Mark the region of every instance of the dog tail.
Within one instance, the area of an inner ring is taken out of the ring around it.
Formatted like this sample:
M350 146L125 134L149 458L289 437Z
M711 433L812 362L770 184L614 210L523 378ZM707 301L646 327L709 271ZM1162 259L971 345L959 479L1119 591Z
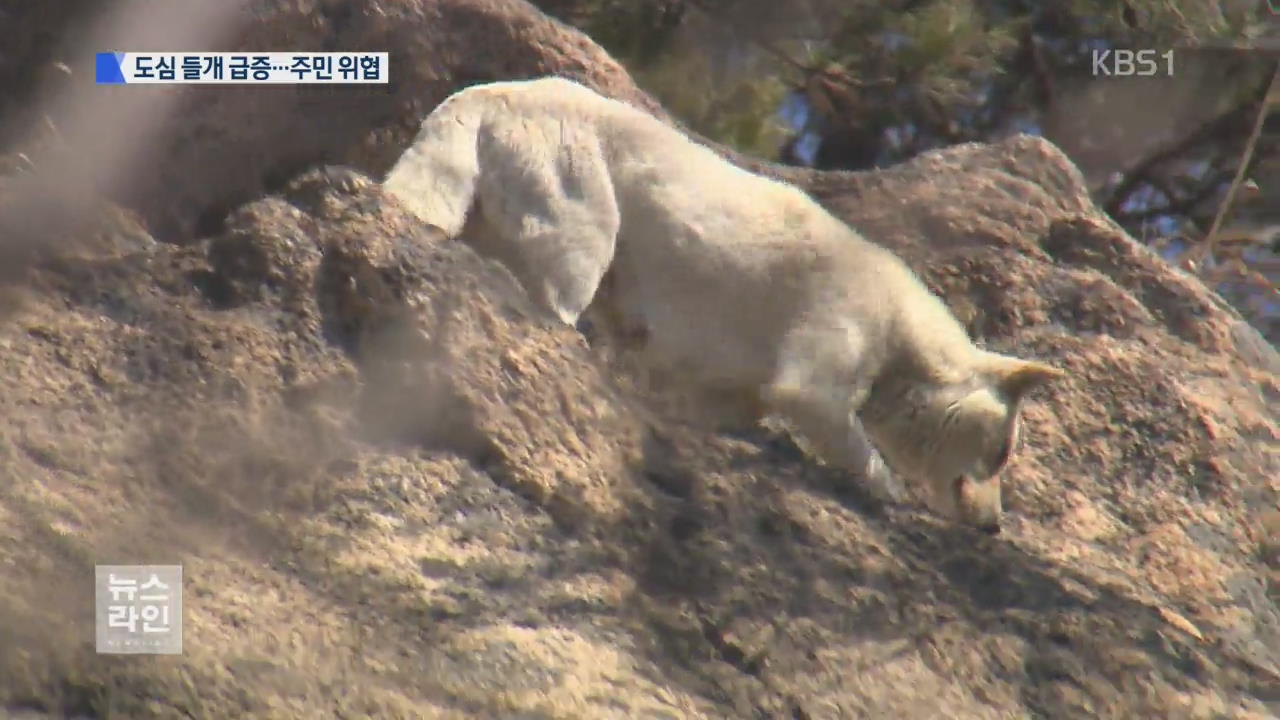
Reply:
M477 138L483 118L485 95L481 92L464 90L446 99L424 120L414 141L388 173L382 185L419 218L441 229L450 238L459 236L473 203L479 169L477 154Z

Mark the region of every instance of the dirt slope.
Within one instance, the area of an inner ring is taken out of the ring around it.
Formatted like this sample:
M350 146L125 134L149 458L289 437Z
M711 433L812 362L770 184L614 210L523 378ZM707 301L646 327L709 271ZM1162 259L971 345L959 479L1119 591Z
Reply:
M394 91L376 100L269 95L252 88L196 94L174 104L169 146L140 174L93 150L98 139L65 130L62 151L37 157L47 182L15 174L0 189L0 235L6 255L0 345L0 709L95 717L782 717L1273 717L1280 713L1280 368L1275 353L1214 296L1138 246L1091 207L1076 172L1054 148L1031 138L951 149L878 174L819 174L747 164L802 184L855 226L907 256L988 346L1058 362L1072 377L1028 404L1026 441L1008 474L1010 521L999 539L949 526L910 506L877 504L849 478L813 465L783 437L763 430L734 436L709 433L656 411L571 331L531 322L523 297L502 269L423 230L359 172L331 167L282 182L307 164L337 159L376 175L433 103L464 82L560 72L652 109L619 69L588 41L517 2L280 2L259 3L246 47L390 48L406 69ZM184 656L109 658L92 653L91 565L111 562L183 562L187 573ZM60 184L79 162L106 186ZM125 117L133 97L98 95Z

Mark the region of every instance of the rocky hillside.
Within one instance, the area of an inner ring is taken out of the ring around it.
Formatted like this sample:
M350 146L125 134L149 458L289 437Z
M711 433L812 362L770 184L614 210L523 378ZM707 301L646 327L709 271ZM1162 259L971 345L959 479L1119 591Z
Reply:
M1028 403L1024 444L1007 473L1007 530L996 539L942 522L911 504L876 501L849 476L818 466L775 430L715 433L672 413L568 329L537 324L509 274L460 245L430 234L375 185L423 115L453 89L478 81L561 73L663 115L590 40L513 0L266 0L233 17L206 18L204 40L119 20L140 3L91 4L29 4L0 27L0 63L64 64L39 85L0 71L0 118L6 121L0 212L0 712L36 717L1006 718L1270 718L1280 714L1280 357L1219 299L1136 244L1091 206L1077 172L1054 147L1033 138L950 149L877 174L821 174L732 159L803 186L864 233L908 257L986 346L1055 362L1071 377ZM99 47L163 49L165 41L191 48L390 49L395 82L386 92L349 94L256 88L93 89L82 54ZM100 656L93 652L92 565L147 562L185 565L184 655Z

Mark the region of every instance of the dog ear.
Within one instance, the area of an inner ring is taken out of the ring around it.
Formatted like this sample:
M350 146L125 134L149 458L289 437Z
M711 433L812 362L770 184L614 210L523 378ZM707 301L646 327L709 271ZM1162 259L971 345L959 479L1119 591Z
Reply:
M1066 373L1062 370L1040 362L992 354L988 371L993 377L994 385L1009 398L1018 399L1037 387L1065 377Z

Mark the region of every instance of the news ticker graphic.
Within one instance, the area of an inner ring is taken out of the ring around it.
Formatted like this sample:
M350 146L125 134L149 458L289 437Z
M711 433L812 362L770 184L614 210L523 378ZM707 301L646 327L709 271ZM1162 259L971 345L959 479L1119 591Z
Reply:
M103 52L96 55L96 83L106 85L141 84L225 84L236 83L255 84L372 84L388 82L388 52L332 52L198 53Z

